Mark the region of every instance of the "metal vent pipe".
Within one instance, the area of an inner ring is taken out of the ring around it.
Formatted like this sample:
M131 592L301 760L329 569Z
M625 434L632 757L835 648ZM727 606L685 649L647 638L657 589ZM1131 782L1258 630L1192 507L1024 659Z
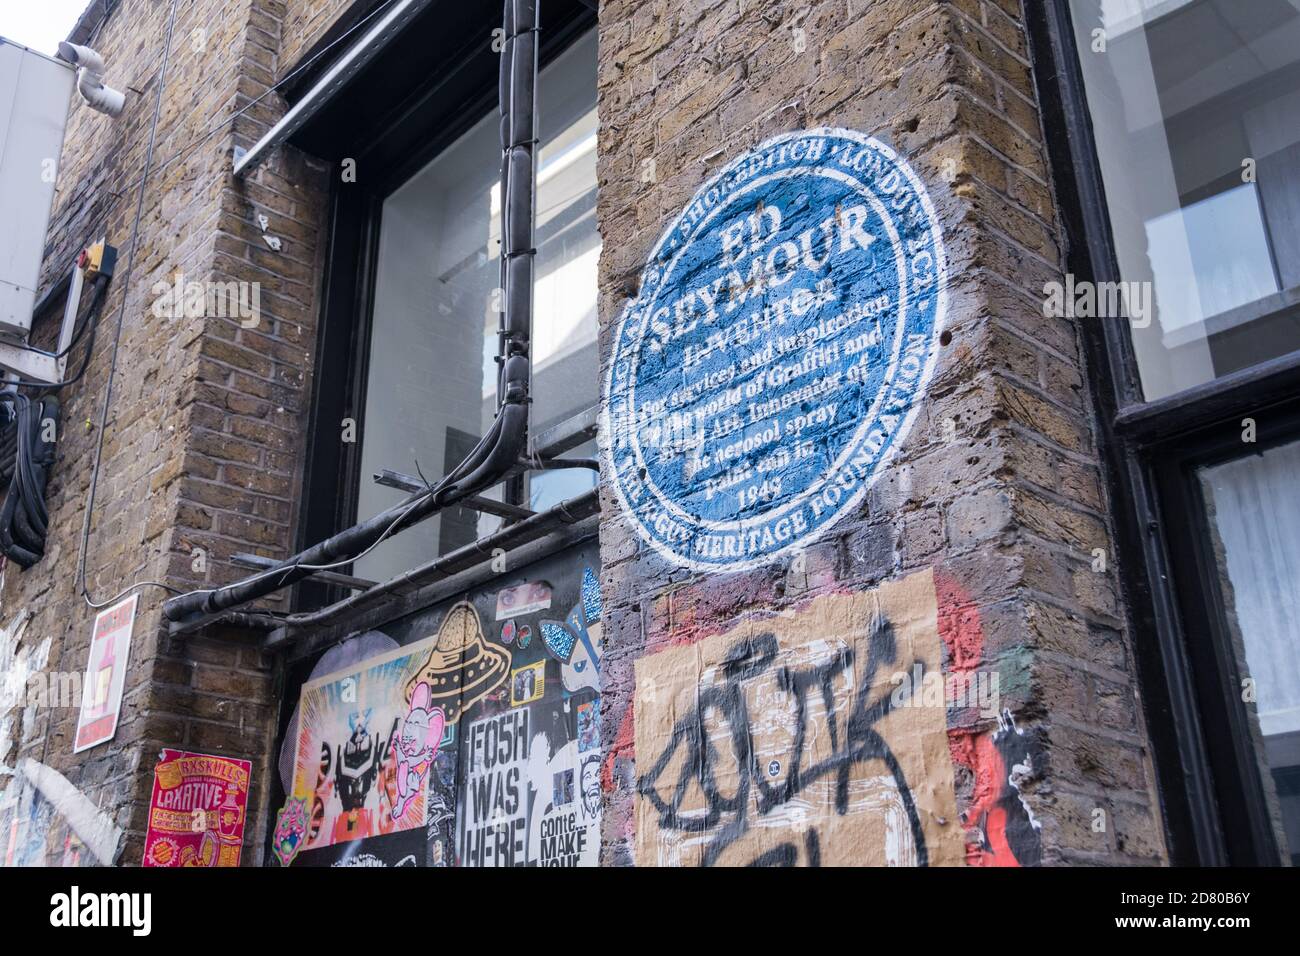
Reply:
M534 240L537 127L536 116L536 85L538 62L537 0L506 0L504 7L504 39L500 70L500 96L502 160L502 230L501 275L503 306L499 328L498 410L491 427L470 454L441 480L370 519L341 532L261 572L220 588L197 590L164 601L163 614L173 623L197 615L219 613L265 596L312 575L323 566L345 564L385 538L424 520L451 504L499 482L517 463L526 447L530 376L529 339L533 310Z

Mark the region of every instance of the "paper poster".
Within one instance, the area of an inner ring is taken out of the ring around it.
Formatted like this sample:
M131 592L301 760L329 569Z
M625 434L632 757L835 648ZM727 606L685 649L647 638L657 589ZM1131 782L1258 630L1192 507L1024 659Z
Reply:
M156 766L144 852L143 865L147 867L234 867L239 865L245 825L251 768L251 761L164 749Z
M636 662L635 731L637 760L636 857L637 865L961 865L965 858L965 838L957 817L944 702L898 694L901 679L909 674L940 674L942 655L932 574L928 570L868 592L823 595L777 616L747 620L729 632L646 656Z
M519 706L541 699L545 693L545 660L541 660L512 671L511 680L511 706Z
M483 589L425 608L327 653L304 683L297 714L280 752L285 802L272 809L271 855L283 866L588 866L599 862L601 803L601 717L595 677L600 667L602 613L594 543L540 561L526 580L547 582L549 609L522 613L512 599L513 616L497 623L498 589ZM544 644L540 623L554 615L554 628Z
M462 758L465 762L464 791L457 819L458 862L464 867L532 866L551 867L595 866L599 861L601 802L599 750L583 750L578 739L545 730L548 719L535 708L519 707L472 722L465 727ZM598 711L598 699L588 705Z
M528 614L547 609L551 606L552 592L550 585L542 581L527 582L498 592L495 617L498 622L511 617Z
M506 680L510 656L499 647L485 642L474 608L464 603L449 610L436 635L361 662L350 669L308 681L302 692L292 797L307 801L310 823L301 847L302 852L423 827L429 815L428 781L443 746L453 746L459 713Z
M82 700L74 747L74 754L111 740L115 734L120 713L138 595L133 595L96 615L86 670L83 681Z
M601 801L598 754L582 754L577 740L570 740L552 752L545 734L537 734L531 743L528 775L534 789L528 839L528 859L531 865L542 867L596 866L599 862Z
M521 707L469 723L463 730L464 793L456 819L458 857L461 867L526 866L529 811L528 799L531 779L528 774L533 733L530 708ZM550 789L551 781L548 776L545 785Z
M309 812L306 799L290 797L283 808L278 811L272 841L272 850L282 867L288 867L297 856L309 825Z
M422 782L405 775L399 795L397 748L413 708L403 693L406 683L417 673L434 646L430 639L360 662L356 667L305 683L301 699L297 755L292 797L305 800L310 809L310 825L301 849L307 851L422 826L425 820L425 796ZM429 728L426 686L421 698L426 707L411 719L419 740L412 740L416 750L425 750ZM446 712L437 709L438 736L433 745L440 743ZM422 715L425 725L417 726Z
M347 843L339 843L313 851L309 851L300 857L295 865L300 867L365 868L388 868L424 866L428 852L425 834L421 829L411 829Z
M599 691L599 679L603 647L602 602L598 585L592 568L585 568L581 588L581 600L573 606L564 622L544 619L539 622L544 644L551 655L561 662L563 687L570 693L576 693L586 688Z

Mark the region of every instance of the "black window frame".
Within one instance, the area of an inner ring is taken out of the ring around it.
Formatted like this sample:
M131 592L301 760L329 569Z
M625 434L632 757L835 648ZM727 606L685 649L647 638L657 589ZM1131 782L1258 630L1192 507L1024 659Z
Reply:
M343 420L364 423L370 336L382 208L385 199L499 105L499 54L492 49L493 32L502 25L502 7L498 3L464 5L452 0L437 0L396 38L387 50L290 140L294 145L333 164L308 434L297 527L298 551L356 523L360 482L372 480L361 472L361 442L340 442ZM545 67L597 24L596 11L581 0L549 0L541 5L539 69ZM307 579L296 586L292 601L295 611L313 610L348 596L340 586ZM304 72L287 95L291 103L329 65L323 62ZM515 475L503 488L508 503L523 497L523 478ZM356 160L356 182L343 182L339 165L344 158ZM359 0L352 20L374 7L374 0ZM316 46L328 45L332 32L347 28L342 19ZM303 63L313 58L315 47L302 56Z
M1082 321L1082 337L1096 404L1102 460L1113 508L1119 569L1153 752L1171 861L1183 865L1277 865L1283 862L1268 814L1258 760L1250 741L1249 720L1231 650L1229 624L1220 597L1204 505L1195 473L1200 466L1249 455L1300 437L1300 349L1149 403L1144 401L1127 323ZM1079 278L1100 283L1121 280L1068 0L1044 0L1024 4L1044 130L1067 244L1066 268ZM1256 421L1257 444L1244 447L1241 438L1245 418Z

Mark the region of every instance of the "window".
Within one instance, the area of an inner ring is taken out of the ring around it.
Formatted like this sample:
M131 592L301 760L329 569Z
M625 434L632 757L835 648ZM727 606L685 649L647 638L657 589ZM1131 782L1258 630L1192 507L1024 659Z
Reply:
M1213 573L1222 594L1239 684L1255 704L1252 731L1257 756L1266 776L1265 792L1271 813L1280 818L1293 863L1300 863L1300 630L1295 622L1300 621L1300 489L1294 477L1300 473L1300 440L1254 455L1197 470L1210 530Z
M1049 0L1027 6L1048 144L1070 236L1068 269L1083 281L1123 283L1128 320L1079 321L1098 378L1095 391L1122 555L1121 567L1173 860L1184 864L1274 864L1300 853L1300 550L1300 497L1294 477L1300 464L1300 3L1284 0Z
M1142 283L1148 314L1136 316L1132 340L1145 399L1155 400L1300 348L1300 8L1289 0L1082 0L1070 3L1119 272L1123 281Z
M495 109L382 200L363 417L359 423L360 459L357 517L363 520L401 501L407 492L373 482L371 475L385 470L437 479L464 458L493 420L496 408L500 212L498 115ZM573 44L543 71L538 85L538 113L542 143L538 159L537 228L531 428L533 435L593 406L598 400L596 296L600 241L596 226L596 37L593 31ZM355 574L381 581L496 530L501 518L457 506L387 541L355 564ZM521 487L496 489L487 496L500 499L503 494L531 510L543 510L594 485L595 473L584 468L530 473ZM594 443L571 454L593 456Z

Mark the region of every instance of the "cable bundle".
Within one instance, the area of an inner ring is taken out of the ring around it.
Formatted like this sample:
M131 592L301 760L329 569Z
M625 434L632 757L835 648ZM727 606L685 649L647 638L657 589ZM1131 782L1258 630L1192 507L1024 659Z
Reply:
M77 372L66 380L54 382L30 381L14 378L0 384L8 387L0 393L0 486L8 489L0 511L0 551L26 570L35 564L44 553L49 517L44 498L50 470L54 461L61 411L59 400L51 393L35 400L16 391L20 386L56 390L75 384L86 374L92 356L98 322L114 267L115 252L110 249L95 280L93 297L85 317L76 328L67 346L57 353L42 352L50 358L63 359L84 337L87 343Z
M49 518L44 497L50 469L53 465L61 411L58 399L52 395L35 400L13 391L0 393L0 413L9 416L0 443L0 479L8 479L8 489L0 515L0 547L9 558L24 568L29 568L43 556Z

